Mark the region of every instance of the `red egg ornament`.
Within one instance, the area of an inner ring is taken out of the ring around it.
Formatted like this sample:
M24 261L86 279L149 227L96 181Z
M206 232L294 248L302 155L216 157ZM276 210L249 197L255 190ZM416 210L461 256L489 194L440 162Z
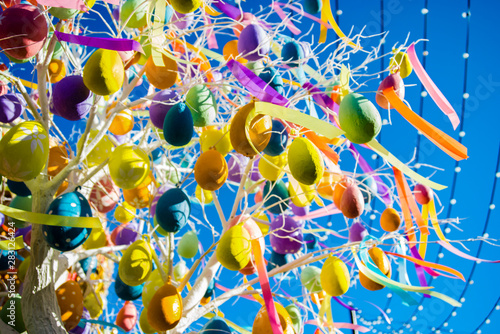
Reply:
M101 213L106 213L114 209L117 204L120 197L120 192L119 188L115 185L110 176L105 176L93 185L89 199L90 203Z
M48 32L47 22L45 17L37 7L25 4L21 4L10 7L0 14L0 47L8 56L18 59L27 59L32 57L38 53L42 47L47 36Z
M116 319L116 325L120 327L126 332L128 332L132 330L135 326L137 322L138 317L137 312L137 310L134 304L128 301L127 301L119 312Z
M404 83L398 71L395 73L391 74L384 79L379 86L378 91L376 97L376 103L382 108L386 109L390 109L391 107L387 98L383 95L382 91L392 86L396 94L401 100L404 100L405 92L405 88Z
M429 187L421 184L417 184L414 188L414 195L416 200L419 204L424 205L429 203L433 196L433 190Z
M364 201L362 192L356 184L349 184L342 195L340 203L340 209L346 218L357 218L363 213L364 209Z

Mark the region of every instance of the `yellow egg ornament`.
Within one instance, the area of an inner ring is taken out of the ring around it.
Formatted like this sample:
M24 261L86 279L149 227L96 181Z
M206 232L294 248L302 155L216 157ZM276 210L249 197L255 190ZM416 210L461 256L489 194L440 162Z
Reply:
M290 182L288 186L288 190L291 200L293 204L299 207L305 207L310 205L316 196L315 188L314 185L304 185L298 182Z
M228 176L228 166L222 154L216 150L213 149L201 154L196 163L194 169L194 175L197 183L203 190L213 191L217 190L223 186Z
M13 181L27 181L35 178L41 173L48 159L49 153L49 140L48 135L44 127L39 123L35 121L26 121L11 128L3 137L0 142L0 174Z
M186 14L196 11L201 5L202 4L202 0L170 0L170 3L175 11L179 13Z
M273 334L273 331L270 322L268 313L264 305L258 312L253 324L252 330L252 334ZM294 334L295 332L293 326L292 320L288 312L282 305L275 302L275 306L278 314L280 323L284 334Z
M165 282L163 280L159 269L154 269L148 277L144 284L142 295L142 301L144 306L147 307L154 295L159 289L159 288L163 286ZM168 272L168 267L163 269Z
M66 75L66 68L64 62L58 59L52 59L48 67L48 76L50 83L56 83L63 79Z
M102 49L98 49L88 59L83 71L83 79L86 87L97 95L109 95L118 91L123 85L125 74L123 61L117 51Z
M395 72L399 71L401 78L405 78L411 74L412 72L412 66L408 56L405 52L398 52L391 58L389 68L391 69L391 73L395 73Z
M120 260L118 272L121 280L126 284L130 286L138 286L145 282L150 274L152 269L152 255L150 247L148 243L142 239L134 242L125 252Z
M230 140L229 135L225 129L220 130L212 127L209 127L204 130L200 136L200 144L202 152L205 152L209 150L213 147L224 156L228 154L232 149Z
M208 204L212 203L213 199L213 196L211 192L203 189L198 185L197 184L195 191L195 195L198 200L201 204Z
M288 159L289 167L293 177L302 184L307 185L312 185L318 183L324 175L324 166L323 159L319 150L309 139L301 137L298 138L294 139L288 150Z
M284 168L287 163L287 153L286 151L280 155L276 156L271 156L264 154L259 161L258 166L259 171L262 176L267 180L271 181L275 181L281 178L284 174Z
M232 227L224 233L220 240L216 250L216 256L221 265L227 269L235 271L243 269L249 262L251 258L251 241L249 232L244 228L243 224L239 224Z
M323 289L328 295L333 296L340 296L344 294L348 291L350 284L350 277L348 269L344 262L342 260L335 256L330 255L327 259L323 265L320 276L321 281L321 285Z
M100 316L103 312L103 307L102 309L103 301L101 296L99 292L95 294L91 292L84 298L84 307L89 311L90 317L94 319L100 317Z
M119 222L123 224L127 223L131 221L132 221L136 214L136 208L126 202L124 202L116 208L114 214L115 219Z
M122 144L116 148L110 156L109 165L110 175L116 185L123 189L133 189L140 185L149 174L150 170L150 162L147 154L141 149L130 144Z
M148 308L147 319L152 328L156 329L158 331L166 331L175 328L179 322L182 316L183 307L182 304L182 298L176 288L168 282L160 288L155 294L151 300Z
M105 230L101 228L93 228L87 240L83 243L82 247L87 250L92 249L97 249L103 247L107 245L107 236Z
M90 151L85 160L88 167L92 167L97 166L104 162L111 154L113 150L114 146L110 139L105 135L97 144L91 152ZM90 130L89 137L87 143L88 144L92 142L99 132L98 130ZM81 145L82 137L78 141L78 145Z

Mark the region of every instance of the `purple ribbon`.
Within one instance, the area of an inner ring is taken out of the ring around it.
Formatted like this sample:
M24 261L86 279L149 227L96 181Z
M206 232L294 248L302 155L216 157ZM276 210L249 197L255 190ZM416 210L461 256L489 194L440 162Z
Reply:
M316 87L309 82L307 82L303 84L303 88L307 89L309 92L313 93L312 96L315 102L319 105L323 107L331 110L336 114L338 114L338 110L339 106L326 94Z
M288 100L280 94L273 88L250 70L236 61L232 59L230 59L227 64L233 75L248 91L258 99L264 102L267 102L282 106L286 105L288 102Z
M144 53L143 49L139 42L129 39L109 38L91 37L87 36L75 35L55 31L55 35L57 36L58 40L70 43L93 47L98 48L119 51L136 51Z
M242 11L234 6L231 5L220 0L215 0L211 3L215 6L222 12L227 16L233 19L234 20L238 20L243 13Z
M357 312L359 310L355 308L348 305L343 302L338 298L337 297L333 297L334 300L341 305L351 311L353 311Z

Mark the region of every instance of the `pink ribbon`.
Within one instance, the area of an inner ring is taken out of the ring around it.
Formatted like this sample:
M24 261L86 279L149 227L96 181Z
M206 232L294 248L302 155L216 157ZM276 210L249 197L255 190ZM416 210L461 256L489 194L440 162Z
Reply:
M347 329L356 330L360 332L365 333L370 331L369 329L365 327L360 325L356 325L349 323L341 323L335 322L334 324L335 328L340 329ZM305 324L320 326L320 324L318 320L312 320L305 322ZM326 323L324 325L325 327L329 325L330 324Z
M272 3L272 7L276 12L287 27L293 34L297 35L301 34L301 30L296 27L287 16L285 13L277 3Z
M284 4L279 2L274 2L275 5L290 9L298 13L302 16L306 17L324 26L329 29L333 28L326 22L320 19L296 7L292 6L288 4Z
M65 8L81 10L82 11L86 11L89 9L88 8L83 0L38 0L37 2L40 4L53 7Z
M449 243L439 240L438 243L440 245L444 248L456 255L465 259L471 260L473 261L477 261L489 263L500 263L500 260L493 261L491 260L486 260L471 256L459 250L453 246Z
M460 122L460 121L455 111L451 105L434 83L424 69L419 60L416 54L414 44L413 42L407 50L410 62L418 77L421 82L431 97L441 110L447 115L450 120L452 124L455 130Z

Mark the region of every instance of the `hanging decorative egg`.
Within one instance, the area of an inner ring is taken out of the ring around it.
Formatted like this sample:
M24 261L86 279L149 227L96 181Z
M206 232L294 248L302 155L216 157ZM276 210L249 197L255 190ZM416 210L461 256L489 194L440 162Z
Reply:
M367 251L371 259L380 270L383 274L390 278L391 274L391 265L389 260L387 256L379 247L373 247ZM385 286L380 284L373 281L367 277L360 271L359 274L359 280L362 286L371 291L375 291L383 289Z
M162 53L163 65L156 65L153 60L153 57L150 57L146 63L145 68L145 73L147 78L151 85L161 90L170 88L174 85L177 79L178 75L178 66L176 61ZM168 53L165 49L163 52Z
M359 222L354 222L351 226L349 230L349 242L358 242L362 241L365 236L369 234L365 227Z
M201 127L207 126L211 124L215 121L217 114L217 102L214 95L209 88L205 85L200 84L192 87L188 92L186 96L186 104L191 112L193 119L194 126Z
M273 250L272 249L270 258L268 262L267 269L268 272L276 268L276 267L280 267L292 261L293 259L291 254L279 254Z
M206 190L213 191L220 189L224 184L228 175L228 166L222 154L216 150L212 149L201 154L196 163L194 169L194 174L196 181L201 188Z
M63 78L55 85L52 92L50 103L50 111L55 114L71 121L77 121L86 117L92 106L92 93L84 83L83 77L79 75L74 75Z
M281 179L275 182L267 181L264 188L263 195L265 200L264 205L267 210L272 213L277 214L282 214L287 210L289 201L289 194L287 188L285 184Z
M93 228L87 240L83 243L82 247L87 250L92 249L97 249L103 247L105 247L108 243L108 237L104 228Z
M147 315L148 311L147 312L147 307L144 307L143 311L141 313L139 320L139 324L140 328L144 333L145 334L153 334L157 332L157 330L152 327L151 326L148 321L147 319Z
M257 115L255 111L255 106L253 102L251 102L240 108L231 121L230 136L231 143L235 151L248 157L252 157L259 152L261 152L268 144L270 140L272 132L272 120L270 116L261 114ZM247 130L246 128L246 122L249 116L251 120ZM251 144L247 138L247 132L249 137Z
M67 281L59 287L56 291L56 295L60 310L61 318L65 328L68 331L76 327L81 319L83 312L83 295L79 284L74 281Z
M320 279L321 269L317 267L313 266L308 266L303 268L301 272L300 279L301 282L307 290L311 293L319 293L323 290L322 285Z
M185 258L190 258L188 259L195 257L198 252L199 241L197 235L194 231L187 231L181 238L177 246L177 251L179 255Z
M9 94L0 95L0 122L5 123L9 123L13 121L18 118L21 114L24 108L23 104L24 104L19 95L17 94L7 93Z
M44 127L39 123L35 121L26 121L13 126L2 138L0 142L0 173L7 178L16 181L27 181L33 179L41 173L47 161L49 153L49 142L48 135Z
M109 158L113 150L114 146L110 139L105 135L97 144L92 151L90 151L85 160L88 167L94 167L99 165L104 162L108 158ZM100 131L93 129L89 132L89 137L87 143L91 143ZM82 136L78 141L77 145L81 145L81 140L83 140Z
M359 188L356 184L349 184L343 193L340 204L340 209L345 217L350 218L357 218L363 213L364 209L364 202L363 195Z
M83 244L88 238L92 230L91 228L83 228L64 226L59 226L43 225L42 230L44 239L51 247L63 252L72 250ZM72 217L91 217L92 213L90 205L80 192L74 191L60 196L53 200L48 209L47 214Z
M403 52L398 52L392 57L390 61L389 68L390 68L392 73L399 72L400 75L403 79L409 76L412 72L412 66L407 53Z
M192 115L189 109L186 104L179 102L170 109L165 117L164 121L163 130L163 134L165 139L168 144L179 147L186 145L191 141L193 135L194 127Z
M298 211L298 208L305 208L300 212L305 212L316 196L315 189L315 185L306 185L296 182L289 182L288 186L288 190L290 197L292 210ZM296 214L296 215L300 216L306 214Z
M128 133L133 129L134 125L134 118L131 110L125 109L117 113L112 122L108 130L113 134L119 136L124 135Z
M50 176L54 176L58 174L65 167L66 167L69 161L69 155L65 145L65 143L60 144L52 140L49 144L49 157L48 162L47 171Z
M373 176L369 175L361 175L356 178L359 182L358 186L360 189L362 193L364 201L365 204L369 203L373 197L377 194L377 184Z
M126 333L127 332L131 331L135 326L137 322L138 317L137 313L137 309L133 303L127 301L117 314L116 325L123 329Z
M145 282L152 270L152 255L150 247L144 240L141 239L134 242L124 253L120 261L118 272L122 281L129 286L138 286Z
M314 250L318 243L318 241L314 234L309 233L305 235L304 239L304 243L306 243L307 249L310 250Z
M206 334L232 334L231 330L227 324L224 320L224 319L218 316L211 318L203 327L201 330L201 333Z
M236 271L244 268L249 263L251 254L251 241L249 232L244 228L243 224L238 224L228 229L222 236L216 249L216 255L218 260L222 266L230 270Z
M206 191L208 190L203 189L198 185L197 184L195 191L195 196L199 202L200 203L203 205L212 203L213 199L213 196L211 191Z
M386 89L392 87L396 95L403 101L405 94L405 88L404 83L398 71L397 73L390 74L385 78L382 81L378 88L376 98L376 102L381 108L386 109L390 109L391 107L389 102L385 96L382 92Z
M126 0L122 5L120 9L120 19L127 27L132 28L141 28L146 26L148 18L147 12L148 4L140 0Z
M83 80L86 87L97 95L109 95L118 91L123 85L125 74L124 65L117 51L104 49L98 49L88 59L83 71Z
M302 184L307 185L312 185L318 183L323 176L324 172L324 163L320 151L308 138L299 137L294 139L288 151L288 159L289 167L293 177Z
M93 293L89 293L84 299L84 306L88 311L90 315L90 317L94 319L99 317L103 312L103 308L102 307L103 303L101 295L99 293L95 294Z
M170 2L174 10L179 13L186 14L196 11L201 5L202 4L202 0L170 0Z
M185 226L189 218L191 211L191 205L188 195L181 189L177 188L173 188L166 191L160 198L157 205L155 217L158 223L165 231L175 233Z
M228 165L228 179L233 182L239 183L241 182L243 173L247 164L249 160L248 158L240 154L232 154L229 160Z
M350 284L350 277L348 269L344 262L342 260L335 256L330 255L325 262L322 267L320 276L322 288L328 295L333 296L340 296L344 294L348 291Z
M301 313L298 307L294 304L291 304L285 307L285 308L288 313L289 314L292 321L293 327L295 331L296 334L299 333L302 328L303 328L302 317Z
M11 193L15 194L18 196L26 197L31 195L31 192L24 182L18 182L10 180L7 180L7 185Z
M150 119L154 126L160 129L164 129L163 128L165 117L168 112L172 106L180 102L180 98L176 91L169 90L165 89L157 93L154 97L149 110Z
M285 127L281 121L275 119L272 122L272 132L271 137L269 142L263 151L266 154L270 156L278 156L285 152L287 146L288 140L288 133Z
M152 170L149 174L140 185L132 189L124 189L123 193L125 201L136 209L140 209L148 207L153 199L152 191L155 182L153 172L152 174Z
M248 25L242 30L238 40L238 52L246 59L250 61L256 61L262 58L268 54L270 50L270 39L265 30L258 24L253 23Z
M9 207L29 212L33 211L32 210L32 197L31 195L29 196L17 196L13 198L9 205ZM9 221L14 223L16 229L19 229L24 227L29 223L13 218L9 217Z
M270 227L271 229L270 242L274 251L281 254L296 253L301 249L303 240L303 223L295 220L292 216L280 215L273 220Z
M117 221L123 224L130 222L135 217L136 213L136 208L126 202L123 202L122 204L117 207L114 213L114 216Z
M253 324L252 330L252 334L267 334L273 333L268 313L264 305L257 314ZM284 334L294 334L294 330L292 321L289 314L286 310L281 304L274 302L278 315L282 330Z
M323 3L322 0L304 0L302 1L304 9L307 13L314 15L320 13L322 8Z
M124 225L122 229L117 232L114 243L117 245L129 245L136 241L140 236L139 225L138 223L132 223L134 222L130 223L126 224L128 225Z
M433 196L433 191L430 187L420 184L416 184L413 190L414 195L417 202L422 205L428 204L431 200Z
M258 76L267 83L271 87L276 90L279 94L284 95L284 83L282 77L278 71L273 67L266 67ZM273 133L275 133L274 125L274 121L281 124L283 126L282 130L285 129L282 122L278 120L273 120ZM282 135L279 127L275 128L278 132L276 133L281 137ZM288 133L285 131L287 137L288 139Z
M164 281L163 280L159 269L154 269L151 273L145 282L142 291L142 300L143 304L146 308L149 304L155 293L164 285Z
M380 224L382 229L387 232L394 232L398 230L401 224L401 219L399 213L393 208L386 208L382 213L381 217L380 218Z
M48 11L53 16L62 20L66 20L70 19L74 17L80 13L80 10L76 9L66 8L54 7L50 7Z
M150 163L148 155L143 150L136 146L129 144L123 144L119 146L112 152L108 163L111 177L117 186L123 189L131 189L140 185L148 175L150 171Z
M304 53L303 49L298 42L294 41L290 41L290 42L285 43L281 51L281 56L283 60L288 66L293 68L298 66L299 65L298 61L304 58Z
M237 48L238 42L238 40L231 40L224 45L223 50L223 56L226 61L228 61L231 59L233 59L237 61L242 64L244 64L248 62L249 61L245 59L240 56Z
M182 316L183 307L182 304L182 298L176 288L168 282L155 293L149 304L147 317L150 325L158 331L166 331L175 328L179 322Z
M37 7L29 4L19 4L10 7L4 10L0 22L0 47L6 55L21 60L30 58L37 54L42 48L48 33L48 26L45 17Z
M382 124L380 115L373 103L360 94L356 93L350 93L343 98L339 108L339 124L344 131L347 139L354 143L361 144L367 143L376 137L380 131Z
M283 154L276 156L263 155L259 161L258 165L258 169L261 175L267 180L271 181L275 181L281 178L284 174L284 169L287 163L287 152L283 153Z
M80 321L79 324L68 332L70 334L90 334L91 328L91 324L90 322L86 322ZM86 320L90 319L90 314L88 310L84 307L83 309L83 313L81 319L85 319Z
M48 67L48 76L50 83L56 83L62 80L66 75L66 69L65 65L63 61L58 59L52 59Z
M120 191L118 187L114 184L110 176L106 175L93 185L89 198L90 203L101 213L106 213L114 209L119 201L120 195Z

